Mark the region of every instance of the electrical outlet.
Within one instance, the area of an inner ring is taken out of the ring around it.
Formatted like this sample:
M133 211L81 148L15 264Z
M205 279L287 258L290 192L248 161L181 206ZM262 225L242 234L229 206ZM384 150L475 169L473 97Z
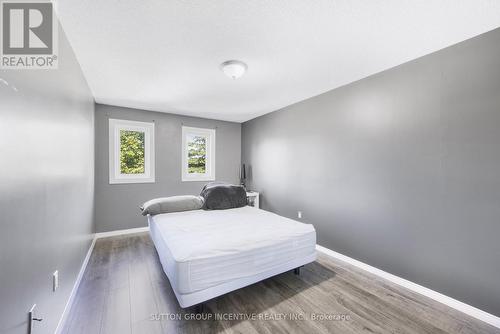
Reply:
M297 216L300 220L302 217L302 211L298 211L297 214Z
M58 270L56 270L53 274L53 290L54 292L58 289L59 285Z

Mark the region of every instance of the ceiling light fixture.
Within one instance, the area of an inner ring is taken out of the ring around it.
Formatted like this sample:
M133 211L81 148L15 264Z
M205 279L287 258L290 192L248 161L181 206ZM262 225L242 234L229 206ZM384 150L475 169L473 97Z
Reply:
M221 70L223 71L225 75L233 79L236 79L242 76L246 71L248 67L247 66L244 62L236 60L230 60L223 62L220 66Z

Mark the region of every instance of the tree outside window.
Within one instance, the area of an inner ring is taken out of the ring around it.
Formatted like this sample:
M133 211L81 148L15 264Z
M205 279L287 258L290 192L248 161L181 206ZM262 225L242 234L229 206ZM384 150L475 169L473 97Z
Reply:
M109 118L109 184L142 183L155 183L155 175L154 122L145 122L116 119Z
M120 130L120 170L121 174L143 174L145 171L145 136L144 132L124 130Z
M182 126L182 181L210 181L215 180L215 141L216 129L211 129Z
M195 173L202 174L206 173L206 138L201 136L188 136L188 173L192 174Z

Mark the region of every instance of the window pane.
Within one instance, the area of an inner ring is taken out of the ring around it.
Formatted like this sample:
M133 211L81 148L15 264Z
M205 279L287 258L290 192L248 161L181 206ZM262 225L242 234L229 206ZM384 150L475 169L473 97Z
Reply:
M188 154L188 173L193 174L193 173L202 174L206 174L206 144L207 140L206 137L189 135L187 136Z
M120 170L121 174L141 174L145 173L145 133L138 131L120 130Z

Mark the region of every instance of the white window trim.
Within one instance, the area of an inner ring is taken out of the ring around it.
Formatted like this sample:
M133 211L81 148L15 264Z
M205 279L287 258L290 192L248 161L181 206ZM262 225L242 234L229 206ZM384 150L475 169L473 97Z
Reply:
M215 149L216 131L217 130L213 129L190 127L182 126L182 182L191 181L215 181ZM198 135L203 136L208 138L208 141L206 149L207 150L206 163L207 173L201 174L192 174L188 173L188 161L187 138L188 135Z
M114 119L109 119L109 183L112 184L135 183L155 183L155 161L154 130L154 123ZM129 175L120 173L120 166L119 162L120 150L120 130L141 131L145 133L145 173Z

